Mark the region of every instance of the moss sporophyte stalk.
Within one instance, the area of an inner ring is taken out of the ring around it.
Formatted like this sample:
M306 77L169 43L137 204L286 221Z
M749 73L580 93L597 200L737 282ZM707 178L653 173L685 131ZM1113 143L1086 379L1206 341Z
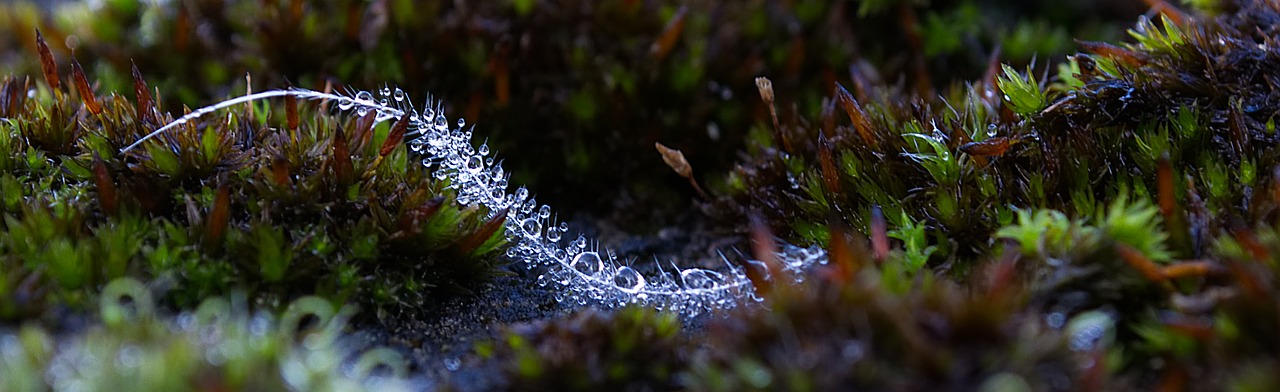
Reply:
M557 300L571 304L610 307L639 304L693 316L710 310L732 308L746 301L760 301L749 275L752 271L771 280L776 273L786 274L785 279L800 281L810 268L827 263L823 248L784 245L768 258L777 265L758 260L747 260L743 266L734 266L724 257L725 269L681 268L672 263L670 272L657 265L658 273L646 276L631 266L622 264L613 251L600 248L581 235L571 240L563 236L570 230L567 223L558 221L548 204L539 205L526 187L520 187L508 194L509 176L487 145L473 146L474 127L461 118L451 124L439 103L428 97L420 111L400 88L382 87L377 94L364 90L346 94L327 93L297 88L259 92L198 109L159 128L120 150L122 154L146 144L150 139L217 110L273 97L331 101L341 112L352 112L361 117L371 117L373 122L396 121L393 130L403 135L410 148L423 156L420 164L433 169L433 176L455 192L455 202L462 206L482 207L487 212L485 220L502 222L505 237L511 244L505 255L531 268L546 268L537 279L540 286L555 285Z

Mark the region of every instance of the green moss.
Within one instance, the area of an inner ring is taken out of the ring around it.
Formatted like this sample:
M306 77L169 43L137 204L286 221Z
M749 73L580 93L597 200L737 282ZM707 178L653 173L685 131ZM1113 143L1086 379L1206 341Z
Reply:
M176 289L166 292L162 302L183 308L238 287L268 304L299 295L319 294L372 306L417 306L421 303L390 293L410 282L417 296L449 296L498 272L496 258L505 242L500 230L480 233L487 210L459 210L442 184L431 179L429 168L408 164L410 152L399 146L382 157L380 147L387 139L387 127L321 116L312 104L297 109L303 121L291 128L280 103L229 110L225 117L187 124L126 155L117 151L149 129L173 119L156 106L140 73L135 72L137 91L145 92L132 101L114 94L103 97L46 89L30 98L21 89L28 85L6 78L0 93L14 111L1 129L0 148L8 152L0 164L4 198L0 259L15 269L5 272L42 295L23 299L3 315L6 320L22 320L63 305L80 310L105 282L124 276L171 280ZM56 79L45 85L88 86L78 67L65 84ZM482 236L468 249L459 248L469 236ZM8 290L6 299L25 294Z
M670 389L678 386L677 375L686 369L685 357L690 349L681 333L681 323L677 316L648 309L631 307L607 313L591 310L581 311L561 319L516 326L505 332L503 338L478 344L475 350L501 373L502 384L507 388L529 390L597 390L602 389L643 390Z
M403 357L387 348L376 348L360 352L346 344L342 330L351 311L334 309L328 302L311 297L297 300L278 318L268 312L250 312L243 301L211 296L194 310L170 317L159 314L148 287L132 279L115 280L104 287L99 313L102 324L56 339L54 333L34 325L23 326L14 333L5 335L0 353L0 388L11 391L31 391L51 389L120 390L194 390L210 388L237 390L333 389L349 390L388 389L401 390L413 387ZM348 373L341 368L348 358L353 358L354 370ZM296 323L302 316L315 318L313 323L303 325Z
M401 146L380 157L388 128L326 115L312 103L300 107L301 124L288 126L286 102L257 103L189 124L123 157L117 149L173 118L168 108L240 93L240 72L251 72L254 88L282 86L285 79L319 90L330 80L368 86L391 82L435 91L488 131L521 182L547 190L544 200L606 210L624 193L655 195L651 206L688 210L689 190L660 165L649 148L654 140L683 149L702 173L726 172L719 200L703 205L727 231L745 232L744 217L762 215L776 234L794 242L826 244L834 265L799 287L775 287L763 308L729 312L702 331L682 331L673 316L630 308L610 315L590 311L516 328L476 350L510 387L578 389L931 389L953 387L1007 390L1170 386L1192 374L1210 390L1265 386L1275 362L1277 176L1276 7L1271 2L1192 2L1196 13L1167 8L1157 22L1141 18L1125 42L1055 4L964 1L927 5L917 1L801 2L736 5L624 2L588 3L499 2L456 7L445 2L228 3L143 4L132 1L69 4L44 30L62 60L61 44L75 45L104 96L81 96L80 80L32 82L6 78L0 92L0 321L58 323L61 310L82 311L135 285L108 283L126 275L156 282L159 308L204 308L205 298L243 290L255 306L272 307L297 296L319 294L301 304L317 313L331 301L371 305L380 316L432 302L494 274L504 239L485 211L457 209L451 192ZM30 36L41 17L33 6L18 4L0 26L0 46L29 48L7 59L17 74L38 74ZM139 315L107 306L99 329L118 334ZM776 81L765 103L756 102L751 80L763 74ZM1111 41L1079 43L1080 53L1062 60L1070 36ZM243 370L225 370L232 386L251 385ZM583 188L590 183L618 183L612 191ZM142 73L157 77L156 90L141 80ZM140 64L129 80L130 57Z

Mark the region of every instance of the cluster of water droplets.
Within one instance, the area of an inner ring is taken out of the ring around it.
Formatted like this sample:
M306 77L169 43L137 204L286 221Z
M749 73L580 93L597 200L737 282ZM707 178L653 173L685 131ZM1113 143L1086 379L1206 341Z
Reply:
M726 269L720 270L695 268L663 270L647 275L621 262L614 253L590 244L584 236L568 239L569 225L557 220L550 206L538 203L527 188L519 187L509 194L508 174L493 156L487 144L472 146L473 130L462 118L451 124L439 104L429 97L420 112L400 88L382 87L376 95L368 91L334 94L303 89L271 90L226 101L193 112L154 132L148 138L180 123L221 108L253 100L286 95L304 99L336 100L336 109L362 116L375 112L375 121L394 121L408 115L410 132L407 136L409 148L423 156L422 164L433 169L433 176L455 191L457 203L466 206L484 206L490 214L486 220L505 213L505 234L512 245L507 251L507 257L524 262L528 268L545 271L537 280L541 286L555 285L560 302L610 307L637 303L694 316L707 310L733 307L745 300L759 301L743 268L734 266L725 259ZM793 280L802 280L808 267L828 262L822 248L784 245L777 256L783 262L782 269ZM762 263L747 259L745 269ZM767 274L768 268L757 268Z
M544 271L537 279L540 286L555 286L557 300L573 304L610 307L636 303L693 316L708 310L735 307L744 300L759 301L743 268L728 264L724 270L673 267L669 270L647 275L619 261L614 252L594 246L582 234L572 239L565 237L570 229L567 223L558 221L550 206L538 203L527 188L519 187L509 193L509 174L493 156L487 144L472 146L474 126L469 127L462 118L451 124L439 105L430 103L419 112L413 109L400 89L390 90L383 88L379 103L396 105L410 115L412 128L417 137L408 141L410 148L424 156L423 165L433 168L435 178L448 181L448 187L455 190L459 204L484 206L491 215L506 214L505 234L511 245L505 253L510 259L522 261L528 268ZM803 248L786 244L778 255L784 271L794 279L801 280L810 266L827 263L826 253L819 247ZM370 93L362 92L355 95L357 101L374 102Z
M505 235L512 245L505 254L511 259L522 261L529 268L544 271L537 279L540 286L555 286L557 300L568 303L609 307L638 304L694 315L713 309L734 307L744 300L759 300L744 270L729 264L721 271L697 268L678 269L646 275L620 261L613 252L593 246L584 236L568 239L569 224L557 221L550 206L538 203L527 188L519 187L509 193L509 174L493 156L487 144L472 146L473 130L462 118L451 124L440 106L429 102L420 112L414 109L400 89L383 88L376 101L371 93L363 91L337 103L340 110L354 110L361 116L371 110L378 110L378 119L387 120L408 114L415 137L408 141L410 148L424 156L423 165L433 168L433 176L439 180L447 180L459 204L484 206L491 215L505 214ZM826 253L817 247L805 248L787 245L778 253L785 271L794 279L801 279L809 267L826 262Z

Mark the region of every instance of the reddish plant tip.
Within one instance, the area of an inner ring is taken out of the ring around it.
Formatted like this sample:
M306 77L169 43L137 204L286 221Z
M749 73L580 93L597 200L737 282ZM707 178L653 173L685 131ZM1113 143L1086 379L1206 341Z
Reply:
M26 99L26 94L29 84L29 78L20 83L18 80L7 78L0 82L0 117L8 117L15 116L18 110L22 107L23 103Z
M151 113L154 112L154 103L151 94L141 73L136 64L132 62L132 67L131 71L134 82L134 87L135 95L137 100L136 113L137 118L140 122L144 120L152 120Z
M334 175L340 185L344 186L352 183L354 172L348 141L341 129L339 127L336 131L332 139L333 158L332 156Z
M824 99L822 109L820 116L822 123L821 133L829 136L834 135L836 126L836 99Z
M1190 16L1176 7L1163 0L1145 0L1143 1L1153 10L1167 17L1175 24L1179 26L1185 26L1190 18Z
M1231 144L1238 156L1252 156L1249 141L1249 132L1245 122L1241 108L1242 100L1237 100L1229 106L1229 114L1228 121L1231 140Z
M847 225L837 217L833 216L829 224L829 258L835 268L832 278L836 281L842 283L851 282L863 264L859 258L859 253L865 255L865 248L860 252L855 250L855 246L850 237L850 231Z
M1248 252L1255 262L1264 263L1270 262L1271 258L1270 252L1264 244L1250 231L1246 229L1237 227L1230 230L1230 233L1237 242Z
M777 275L780 271L776 245L771 232L764 220L758 213L753 213L750 218L750 235L752 252L757 262L755 263L749 262L744 264L744 271L751 283L760 294L767 294L773 289L771 277Z
M71 61L73 81L82 101L91 114L95 115L99 115L103 110L92 90L89 82L80 65L76 59L72 57Z
M1211 261L1203 260L1191 260L1164 267L1161 271L1162 275L1170 279L1177 279L1191 277L1203 277L1211 275L1224 274L1227 270L1220 265Z
M376 119L376 111L368 111L365 115L358 117L355 123L355 128L351 139L358 141L362 146L364 141L371 137L371 131Z
M403 140L408 128L410 121L409 115L407 114L399 119L392 127L386 139L379 150L379 156L385 156L392 152Z
M835 87L835 95L838 102L852 122L854 128L857 133L865 143L874 148L877 144L876 140L873 133L873 126L865 112L849 91L840 84L836 82Z
M870 226L873 255L877 262L881 262L887 258L889 253L889 239L887 233L887 224L880 206L874 204L871 211L871 221Z
M36 29L36 42L44 77L51 90L56 91L60 90L60 81L58 75L58 70L56 62L39 29Z
M997 136L986 140L974 142L968 142L963 144L959 147L960 151L973 156L982 157L1000 156L1006 153L1013 144L1009 137L1001 136Z
M213 206L210 212L207 222L207 238L210 244L220 244L224 236L229 223L230 215L230 190L228 185L228 181L224 178L218 187L216 193Z
M1077 41L1078 44L1085 50L1091 53L1118 61L1129 67L1134 68L1139 67L1147 63L1147 59L1142 55L1129 49L1107 43L1086 41ZM1083 71L1092 71L1091 70L1081 70Z
M401 232L406 233L419 233L422 222L434 216L442 206L445 200L444 196L437 196L428 200L420 205L405 212L400 218L397 223ZM503 212L502 216L506 216Z
M118 210L118 200L117 189L110 173L103 160L95 154L93 164L93 177L99 198L102 210L109 215L115 215Z
M687 5L682 5L673 15L666 25L661 33L655 41L650 47L650 52L655 59L662 60L672 50L679 38L683 30L688 9Z
M471 254L481 247L490 238L501 229L507 218L507 208L499 211L492 217L476 230L461 239L456 246L457 251L462 254Z
M293 136L299 127L300 122L296 97L286 94L285 99L286 114L287 128L292 136Z
M821 169L821 174L824 185L828 191L834 194L840 194L840 179L839 172L836 167L834 156L834 148L833 144L823 133L819 133L818 138L818 156Z
M1116 252L1121 258L1125 262L1140 273L1143 277L1152 282L1159 283L1166 283L1167 278L1160 267L1153 262L1140 251L1126 244L1119 243L1115 245Z

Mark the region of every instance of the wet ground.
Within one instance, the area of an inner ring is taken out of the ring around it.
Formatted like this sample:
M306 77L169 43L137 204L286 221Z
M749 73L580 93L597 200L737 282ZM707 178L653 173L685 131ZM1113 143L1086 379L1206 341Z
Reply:
M519 263L505 267L512 275L499 277L477 288L473 293L384 317L382 326L363 326L357 334L371 344L384 345L400 349L412 360L414 373L421 374L429 387L447 387L467 391L493 390L500 387L499 370L480 360L473 350L475 343L499 337L504 329L511 325L555 318L573 312L572 307L558 303L554 297L554 287L539 287L536 283L540 270L529 270ZM657 272L653 260L661 260L666 267L674 263L683 267L726 268L719 254L734 257L738 236L712 229L703 213L691 209L676 216L652 217L668 224L655 233L634 234L607 219L580 217L570 220L571 227L586 227L581 233L600 242L602 248L614 249L622 260L647 273ZM685 320L686 332L697 330L704 320Z

